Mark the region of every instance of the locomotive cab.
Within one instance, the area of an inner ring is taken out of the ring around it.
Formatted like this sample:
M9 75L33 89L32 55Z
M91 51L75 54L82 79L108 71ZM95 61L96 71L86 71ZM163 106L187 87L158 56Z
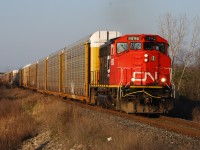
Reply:
M99 91L102 93L103 86L106 94L113 103L114 99L116 108L123 110L129 113L157 113L168 112L172 107L171 101L172 97L172 92L171 65L171 60L168 54L168 42L160 36L156 35L149 35L142 34L138 35L126 35L113 39L109 41L105 44L100 47L99 60L100 58L99 84L101 87Z

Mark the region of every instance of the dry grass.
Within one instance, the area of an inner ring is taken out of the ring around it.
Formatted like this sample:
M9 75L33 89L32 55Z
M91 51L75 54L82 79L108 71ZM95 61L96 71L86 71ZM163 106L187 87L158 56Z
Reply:
M20 100L22 100L17 96L19 91L20 90L15 89L9 90L5 89L1 89L0 110L0 149L15 149L26 139L31 137L36 134L35 127L34 119L23 110ZM19 93L22 94L24 93Z
M120 150L139 149L145 150L148 149L168 149L167 145L166 145L155 139L155 135L150 135L150 134L135 130L130 130L130 129L116 123L116 121L110 120L106 118L102 115L97 115L97 113L82 109L73 105L68 105L60 98L53 96L47 96L30 91L18 89L2 89L0 92L1 96L0 101L0 149L16 149L16 147L22 143L22 141L33 136L38 132L51 129L52 133L52 137L59 135L61 141L60 142L65 144L67 150L73 147L80 146L84 147L86 149L92 149L99 150L103 149L107 150L114 149ZM110 137L112 137L111 142L106 139Z
M160 144L151 137L146 137L146 135L141 135L141 132L131 132L120 126L116 126L113 122L109 122L109 120L102 117L97 116L89 111L80 108L73 105L68 105L61 99L57 97L53 96L46 96L39 94L35 96L35 102L32 101L33 97L32 98L28 98L23 101L23 105L26 106L26 110L34 116L34 117L40 124L43 130L47 129L51 129L52 133L52 137L56 135L60 136L62 140L61 142L65 143L67 150L75 146L73 145L78 145L82 144L85 149L116 149L120 150L133 149L163 149L163 145L161 142ZM112 137L112 141L108 142L106 138Z
M65 108L65 104L60 98L53 96L46 96L40 95L40 98L37 99L36 104L32 104L36 106L34 108L32 111L32 115L40 122L45 126L48 128L56 128L54 127L58 126L61 115L66 111L67 111L66 106Z
M200 122L200 107L195 107L192 112L193 121Z
M59 134L62 138L64 142L68 149L69 149L75 146L75 149L82 146L86 149L92 149L99 150L103 149L107 150L114 149L122 150L135 149L144 149L142 150L151 149L167 149L167 146L163 148L164 144L154 140L152 134L152 137L147 136L140 133L142 132L131 132L127 128L127 130L123 127L117 125L102 117L97 116L86 110L77 107L72 105L68 105L68 106L61 101L57 99L58 100L52 100L52 98L49 98L48 102L43 102L38 105L37 113L40 114L40 120L45 120L49 127L50 127L54 130L54 134ZM112 136L112 140L110 142L106 139ZM44 107L44 103L46 107Z

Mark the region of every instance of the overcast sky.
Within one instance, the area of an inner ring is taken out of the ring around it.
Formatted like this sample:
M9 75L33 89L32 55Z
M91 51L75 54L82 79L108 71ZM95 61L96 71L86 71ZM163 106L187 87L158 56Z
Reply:
M11 71L9 70L17 69L27 64L35 62L40 59L45 57L54 52L98 30L117 30L124 34L129 33L154 33L158 34L158 25L159 17L166 13L170 13L173 15L179 15L185 13L190 18L200 15L200 0L0 0L0 72Z

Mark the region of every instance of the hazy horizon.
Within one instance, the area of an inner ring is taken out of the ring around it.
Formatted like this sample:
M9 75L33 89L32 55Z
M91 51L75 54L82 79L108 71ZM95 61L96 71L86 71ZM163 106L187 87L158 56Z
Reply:
M17 69L28 64L33 63L42 58L46 57L50 54L96 31L103 30L115 30L119 31L123 34L130 33L153 33L158 34L158 25L159 17L166 13L170 13L173 15L179 15L185 13L190 18L197 16L200 12L199 6L200 1L196 0L191 1L187 0L176 0L175 2L155 0L148 1L144 0L127 0L123 1L117 0L92 0L80 1L76 0L72 1L58 0L60 1L50 0L43 0L41 1L37 0L33 1L20 0L16 1L2 1L0 4L0 51L1 55L0 62L0 72L5 72Z

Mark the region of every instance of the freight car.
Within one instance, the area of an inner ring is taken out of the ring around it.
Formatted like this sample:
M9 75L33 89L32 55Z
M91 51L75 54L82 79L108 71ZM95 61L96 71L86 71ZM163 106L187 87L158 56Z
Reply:
M18 78L19 78L18 74L18 70L14 70L9 72L3 73L0 77L0 82L5 85L11 86L14 85L18 86Z
M173 86L171 76L171 61L168 55L168 41L157 35L133 34L122 36L118 31L98 31L67 47L63 48L57 52L35 63L19 69L19 82L20 86L51 94L56 94L65 97L84 101L90 104L95 104L106 107L124 111L128 113L160 113L167 112L172 109L173 93Z

